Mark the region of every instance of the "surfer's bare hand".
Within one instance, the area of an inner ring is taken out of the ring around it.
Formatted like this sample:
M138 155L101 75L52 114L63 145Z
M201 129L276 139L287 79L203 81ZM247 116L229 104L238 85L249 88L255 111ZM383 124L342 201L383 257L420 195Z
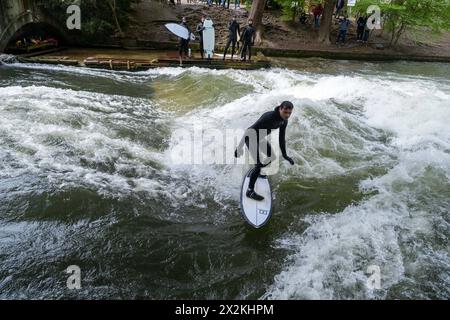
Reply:
M241 156L242 156L242 148L238 148L240 147L236 148L235 152L234 153L235 157L238 158Z
M288 161L291 165L294 165L294 161L291 157L287 156L284 156L284 159Z

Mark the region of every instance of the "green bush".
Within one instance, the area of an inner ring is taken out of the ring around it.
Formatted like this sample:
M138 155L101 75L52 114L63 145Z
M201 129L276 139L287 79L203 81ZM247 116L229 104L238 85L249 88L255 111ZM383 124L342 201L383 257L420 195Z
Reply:
M376 5L380 7L381 11L383 24L382 23L383 30L387 30L391 35L391 45L396 45L400 37L407 31L413 32L425 28L434 32L435 34L444 30L450 30L450 0L393 0L389 3L384 0L359 0L354 9L360 14L366 14L367 8L371 5Z

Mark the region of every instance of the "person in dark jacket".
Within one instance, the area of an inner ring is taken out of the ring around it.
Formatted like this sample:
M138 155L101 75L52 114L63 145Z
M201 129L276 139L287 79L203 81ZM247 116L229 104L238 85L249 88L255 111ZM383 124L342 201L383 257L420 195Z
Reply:
M362 38L363 43L366 44L368 43L369 36L371 31L369 27L368 19L367 17L366 22L364 28L364 30Z
M183 16L181 25L188 29L189 33L189 34L187 39L179 38L179 52L180 66L182 66L182 62L183 56L184 55L185 60L188 55L189 44L191 33L192 33L191 30L187 24L185 16L184 18Z
M249 61L251 61L251 48L254 44L255 37L256 35L256 31L254 27L253 26L253 21L254 20L250 19L248 20L248 24L243 30L241 36L242 47L241 52L241 60L246 61L247 50L248 51Z
M360 16L357 21L357 41L359 42L363 40L363 37L364 31L368 18L363 16Z
M235 48L237 43L238 34L240 34L240 28L239 24L236 20L236 17L233 17L232 21L230 22L228 26L229 34L223 57L224 61L230 45L231 43L232 46L231 58L232 60L235 52Z
M200 47L201 57L203 60L204 56L203 37L203 32L205 28L204 28L203 24L205 20L205 16L202 16L201 18L201 22L197 25L196 30L196 31L199 35Z
M336 43L337 45L341 40L343 45L344 44L346 39L347 32L350 24L350 22L345 16L341 21L340 19L339 27L339 31Z
M255 167L251 173L248 189L246 193L246 196L257 201L261 201L265 198L254 191L255 184L261 172L261 168L268 166L272 158L272 149L270 143L266 140L266 136L271 134L271 130L279 129L279 143L283 158L288 161L291 165L294 165L294 160L287 155L285 138L286 128L288 124L288 120L292 113L294 106L290 101L284 101L272 111L264 113L253 125L248 128L246 133L235 150L235 158L242 156L244 143L246 144L252 156L256 161ZM260 150L263 144L266 144L267 148L267 157L270 159L268 163L262 163L260 153L265 150ZM256 134L256 142L249 139ZM255 147L254 143L256 143L256 149Z

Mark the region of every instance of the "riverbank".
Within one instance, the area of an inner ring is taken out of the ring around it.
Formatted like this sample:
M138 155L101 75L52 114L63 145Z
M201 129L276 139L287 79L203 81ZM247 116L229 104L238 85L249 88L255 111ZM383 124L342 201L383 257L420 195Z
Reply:
M120 48L62 48L58 51L53 50L20 56L18 58L19 62L32 63L57 64L85 67L89 67L119 70L134 70L138 71L156 67L179 66L178 55L176 48L177 43L164 43L163 47L168 49L163 50L128 47ZM254 63L246 63L235 60L231 61L229 55L224 63L221 59L223 47L218 46L219 52L213 61L208 62L200 60L200 55L198 51L198 44L193 44L193 59L184 62L183 67L197 66L215 69L242 69L251 70L269 67L276 64L276 58L320 58L336 60L381 61L406 61L429 62L439 62L450 63L450 56L425 55L385 52L364 52L327 50L289 49L282 49L259 47L253 48Z
M89 58L99 58L106 61L97 64L114 70L114 60L121 60L116 63L122 69L134 69L133 65L139 69L158 66L151 61L162 60L170 60L168 64L159 64L159 66L174 66L178 65L177 38L164 27L166 22L180 21L182 16L187 18L189 25L193 31L202 15L212 17L216 31L216 52L218 61L223 51L227 37L227 24L235 15L241 26L247 22L248 12L244 7L227 9L215 6L208 7L202 4L184 4L173 7L150 1L141 1L134 9L130 17L131 23L125 31L122 37L112 37L108 43L94 43L91 48L73 47L57 53L53 50L33 53L20 56L19 61L86 66L85 60ZM389 39L380 31L373 31L366 45L356 41L355 22L350 27L346 44L338 46L334 44L324 44L316 42L318 29L308 23L303 25L298 22L283 21L280 11L269 11L264 12L263 23L265 31L263 41L252 49L256 61L263 61L263 65L253 64L245 64L235 61L230 61L206 64L199 60L199 40L190 43L194 59L184 66L194 65L212 68L233 68L252 69L269 66L268 59L281 57L298 58L320 58L340 60L379 61L387 61L450 62L450 34L443 34L439 36L426 33L407 34L395 48L389 47ZM337 35L337 20L335 20L332 28L331 39Z
M389 47L389 35L376 29L371 33L368 44L363 44L356 41L356 30L354 20L350 27L345 45L323 44L316 41L319 30L312 25L312 21L302 25L297 21L284 21L280 11L266 10L263 17L264 32L263 41L254 48L255 53L260 52L266 56L281 57L295 57L299 58L314 57L333 59L377 61L392 61L396 60L442 62L450 62L450 34L446 33L439 35L427 30L417 31L413 34L407 32L395 48ZM211 17L214 22L216 31L216 48L218 52L223 51L228 35L227 24L234 15L241 26L245 25L248 18L248 10L244 7L236 9L230 3L230 9L214 6L209 7L202 4L184 4L171 7L145 0L136 5L131 17L132 23L121 39L116 38L120 47L134 49L176 50L177 39L164 28L164 23L172 21L180 21L182 17L186 17L189 27L194 30L202 15ZM330 39L336 39L338 30L338 20L334 19ZM194 51L198 48L198 44L194 41L191 45Z
M16 57L19 62L28 63L57 64L71 66L106 69L113 70L142 71L154 68L165 67L179 67L178 51L168 50L131 50L111 48L61 48L60 51L45 52L41 54L37 53L33 56L29 55ZM226 61L222 60L222 54L216 54L213 59L201 59L200 53L194 53L191 58L183 61L182 67L190 67L195 66L212 69L236 69L251 70L268 68L271 66L270 61L260 54L253 57L251 62L238 61L237 56L232 60L228 55Z

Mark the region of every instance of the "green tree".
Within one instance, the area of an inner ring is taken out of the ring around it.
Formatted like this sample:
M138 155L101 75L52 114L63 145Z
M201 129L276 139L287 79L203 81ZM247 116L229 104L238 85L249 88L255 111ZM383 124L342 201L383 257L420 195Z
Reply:
M321 22L320 28L319 30L318 41L326 44L330 44L330 38L332 23L333 12L336 2L336 0L325 0L324 3L324 9Z
M282 7L283 16L281 17L285 20L288 20L295 21L298 14L304 9L305 1L306 0L277 0L276 2L280 4Z
M320 3L323 4L323 0L276 0L276 3L281 4L283 14L282 19L287 20L295 21L297 16L301 13L304 12L308 13L314 6Z
M262 41L262 35L264 30L263 28L262 19L265 7L265 0L253 0L249 16L249 18L253 20L253 23L256 30L255 42L257 43L261 43Z
M360 14L366 14L368 6L377 5L381 10L383 24L382 27L390 33L390 44L393 46L397 45L400 38L406 31L416 31L424 28L436 32L440 32L444 30L450 30L450 0L393 0L389 2L382 0L358 0L354 10Z

